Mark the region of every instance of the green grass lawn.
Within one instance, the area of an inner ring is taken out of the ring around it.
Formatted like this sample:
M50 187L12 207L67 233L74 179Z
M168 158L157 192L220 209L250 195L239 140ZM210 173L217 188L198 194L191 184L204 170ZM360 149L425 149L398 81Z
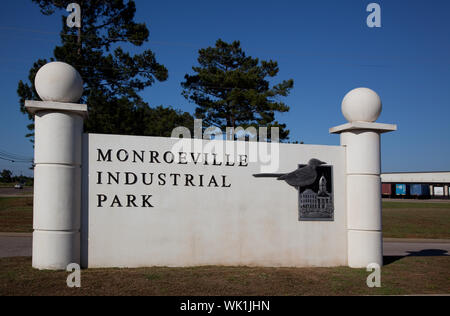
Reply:
M15 198L17 197L0 197L0 232L28 233L32 232L33 220L33 198L31 197Z
M412 238L435 239L450 239L450 203L444 202L433 203L431 202L383 202L383 234L385 238Z
M365 284L368 274L364 269L336 268L266 268L234 267L161 268L123 269L93 269L82 271L82 287L78 289L69 289L66 285L67 272L53 272L32 270L30 258L16 258L0 259L0 296L15 295L178 295L211 296L215 295L248 296L259 295L263 296L332 295L397 295L420 294L450 294L450 257L406 257L393 262L382 268L382 288L369 289ZM398 238L450 238L450 203L383 202L384 236ZM0 198L0 232L32 232L32 197L21 198Z
M429 202L383 202L383 229L384 237L389 238L412 238L435 239L450 239L450 203L444 202L435 203ZM32 219L33 197L18 197L0 198L0 232L22 232L27 233L32 232Z
M0 259L0 296L15 295L125 295L176 296L256 296L345 295L392 295L425 294L450 294L450 275L448 269L450 265L450 257L406 257L383 267L381 273L381 288L368 288L365 282L370 273L363 269L337 268L270 268L224 267L170 268L112 269L90 269L81 271L81 289L71 289L66 286L67 272L58 272L38 271L31 268L31 258L21 258Z

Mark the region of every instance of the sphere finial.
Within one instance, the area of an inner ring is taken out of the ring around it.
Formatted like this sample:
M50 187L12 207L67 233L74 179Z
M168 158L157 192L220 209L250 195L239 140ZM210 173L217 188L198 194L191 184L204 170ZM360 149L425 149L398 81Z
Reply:
M342 112L345 118L350 122L360 121L367 122L375 122L379 117L382 111L382 103L380 98L377 93L370 89L366 88L358 88L349 92L344 98L342 104Z
M79 101L83 93L83 81L77 70L69 64L61 62L52 62L41 67L36 75L35 82L35 87L38 94L43 101L49 101L71 103L75 103Z

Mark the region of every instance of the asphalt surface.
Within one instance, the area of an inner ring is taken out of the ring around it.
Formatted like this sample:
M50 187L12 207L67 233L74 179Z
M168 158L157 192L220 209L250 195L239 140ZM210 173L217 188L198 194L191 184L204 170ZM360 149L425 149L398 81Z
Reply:
M384 256L398 256L402 257L407 256L412 256L416 257L421 256L450 256L450 242L437 242L433 241L421 242L413 242L415 241L407 242L401 241L397 242L393 241L384 242Z
M449 256L450 252L450 240L391 240L393 239L384 241L384 256L392 258L410 256ZM0 234L0 258L17 257L30 257L32 254L32 238L30 234Z
M24 236L18 236L11 237L13 236L0 236L0 258L19 257L28 257L32 256L32 237Z
M0 197L32 197L33 195L33 188L31 187L26 187L21 190L16 189L12 188L6 188L2 187L1 189L0 187Z

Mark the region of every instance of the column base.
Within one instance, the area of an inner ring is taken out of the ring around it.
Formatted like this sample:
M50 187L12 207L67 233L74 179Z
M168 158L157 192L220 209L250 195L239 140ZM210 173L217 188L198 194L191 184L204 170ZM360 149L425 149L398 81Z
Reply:
M383 265L383 246L382 233L374 231L364 231L348 230L348 263L349 267L354 268L366 268L370 264L375 263L381 266Z
M33 268L41 270L66 270L67 266L72 263L80 264L80 232L38 231L33 232L33 253L32 264Z

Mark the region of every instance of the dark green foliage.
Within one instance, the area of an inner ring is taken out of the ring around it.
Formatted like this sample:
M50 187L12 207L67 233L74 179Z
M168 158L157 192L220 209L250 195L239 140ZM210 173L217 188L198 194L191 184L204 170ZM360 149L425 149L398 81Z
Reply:
M180 113L169 108L151 109L138 93L158 81L165 81L168 77L168 70L156 61L154 53L150 50L144 50L139 54L132 55L124 50L120 45L131 45L139 47L148 41L149 32L145 23L135 23L134 18L136 9L134 1L114 0L109 1L99 0L77 0L81 7L82 24L80 29L66 27L66 16L62 17L61 45L55 48L52 60L62 61L72 65L79 71L84 81L84 92L81 102L89 105L89 117L85 125L86 132L93 133L144 135L167 135L181 122L191 129L193 125L193 119L188 113ZM20 81L18 87L21 109L25 113L24 100L39 100L34 87L34 79L38 69L48 61L40 60L33 65L29 75L29 84ZM72 0L31 0L39 5L43 14L47 15L52 14L57 10L64 10ZM29 125L30 132L34 130L34 124Z
M7 183L11 183L13 181L12 172L9 170L4 169L0 174L0 182Z
M205 125L218 127L224 131L226 127L269 127L280 127L280 140L287 140L289 133L285 124L281 124L275 121L275 113L280 112L289 112L289 107L277 99L281 96L288 96L295 83L292 79L284 81L271 87L268 78L273 78L279 73L278 63L274 61L261 61L257 58L248 57L240 46L240 42L236 41L230 44L219 39L214 47L199 50L198 67L193 67L194 75L187 74L182 85L184 89L183 94L190 101L198 105L195 113L197 118L203 119Z
M35 180L31 177L27 177L22 175L18 176L13 175L13 172L9 170L5 169L0 172L0 183L7 184L15 183L19 183L23 184L27 186L32 186L34 181Z

